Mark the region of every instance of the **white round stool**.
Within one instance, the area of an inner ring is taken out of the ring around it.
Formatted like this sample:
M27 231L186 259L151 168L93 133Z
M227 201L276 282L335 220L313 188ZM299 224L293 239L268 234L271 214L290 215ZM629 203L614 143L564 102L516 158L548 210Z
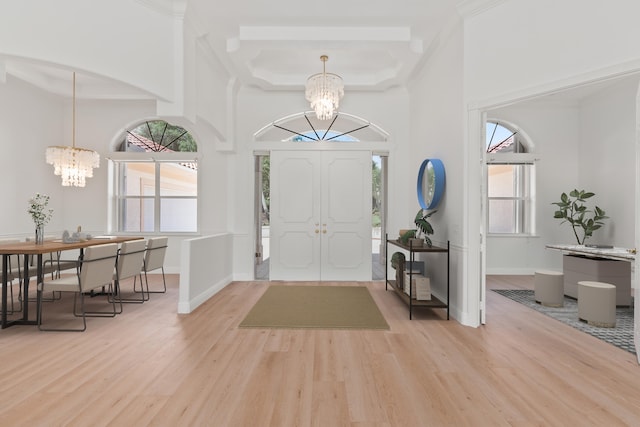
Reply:
M580 281L578 284L578 315L579 319L586 321L589 325L601 327L615 327L616 323L616 286L608 283L589 281Z
M544 306L555 307L562 307L564 303L564 274L561 272L546 270L540 270L535 272L534 281L534 287L535 301Z

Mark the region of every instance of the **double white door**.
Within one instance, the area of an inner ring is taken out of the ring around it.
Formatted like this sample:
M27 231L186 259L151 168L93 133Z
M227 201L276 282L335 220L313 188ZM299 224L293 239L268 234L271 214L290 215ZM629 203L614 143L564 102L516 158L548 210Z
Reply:
M270 280L287 280L366 281L371 280L371 210L372 202L371 185L372 159L370 151L271 151L270 182L271 193L270 204Z

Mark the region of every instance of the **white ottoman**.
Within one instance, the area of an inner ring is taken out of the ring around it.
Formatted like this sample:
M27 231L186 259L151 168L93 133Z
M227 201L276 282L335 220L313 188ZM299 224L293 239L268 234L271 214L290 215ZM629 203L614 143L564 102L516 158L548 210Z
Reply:
M589 325L601 327L615 327L616 321L616 286L608 283L589 281L580 281L578 284L578 315L579 319L586 321Z
M562 272L551 271L547 270L540 270L535 272L534 281L534 287L535 301L544 306L555 307L562 307L564 303L564 276Z

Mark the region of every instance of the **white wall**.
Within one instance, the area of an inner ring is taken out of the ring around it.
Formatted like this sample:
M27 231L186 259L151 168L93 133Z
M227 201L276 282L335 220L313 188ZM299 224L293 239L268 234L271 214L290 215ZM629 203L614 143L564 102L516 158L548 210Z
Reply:
M51 199L49 205L54 211L51 222L45 226L45 231L60 229L64 221L62 191L58 177L54 177L52 168L45 163L44 148L49 145L63 145L64 112L63 103L58 97L47 95L18 79L8 76L6 83L0 85L0 129L2 153L0 157L0 169L2 173L2 184L0 188L0 200L3 200L3 207L0 211L0 234L4 237L20 237L34 234L35 227L31 218L27 212L28 200L38 192L49 195Z
M465 249L463 230L465 226L466 204L464 188L465 160L462 154L464 137L463 80L463 44L462 23L458 21L440 41L419 77L410 87L411 144L409 160L407 164L408 176L403 177L402 186L410 190L402 200L405 218L401 225L405 228L412 223L419 206L416 193L418 169L425 158L440 158L445 166L446 182L443 197L437 211L430 219L435 232L432 239L437 246L446 246L447 240L451 243L450 294L451 315L462 323L473 325L478 321L469 316L469 304L477 304L467 291L463 280ZM433 292L442 299L446 297L446 285L445 264L429 256L424 259L431 278ZM390 227L390 233L397 233L397 228Z
M579 0L509 0L483 13L468 17L465 21L465 96L468 101L483 102L496 99L514 99L523 94L541 92L572 83L640 68L640 28L637 24L637 18L640 14L640 2L632 0L589 1Z
M82 70L126 82L164 99L173 100L177 90L174 86L175 69L167 64L182 63L181 58L174 56L174 15L167 13L162 13L145 6L142 2L131 0L111 0L107 2L89 2L82 0L63 0L55 2L44 0L32 0L23 2L3 2L0 18L0 51L10 61L12 56L63 65L75 70Z
M594 198L598 205L605 210L609 218L602 229L595 232L589 243L612 244L616 246L631 248L635 246L635 211L633 203L635 196L635 182L636 166L635 161L636 139L636 96L639 78L630 78L605 89L582 102L580 113L580 141L579 160L580 164L579 175L580 185L596 194Z

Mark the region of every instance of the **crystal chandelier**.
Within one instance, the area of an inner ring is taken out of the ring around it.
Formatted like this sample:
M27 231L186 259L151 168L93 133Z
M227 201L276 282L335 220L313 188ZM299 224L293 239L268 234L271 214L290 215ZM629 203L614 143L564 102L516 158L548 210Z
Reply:
M62 186L68 186L85 187L87 177L93 177L93 168L99 168L100 157L98 153L92 150L75 147L75 141L76 77L75 71L73 74L73 107L72 142L72 146L51 146L46 149L46 163L54 165L54 174L62 177Z
M320 58L323 63L323 72L310 76L307 81L305 95L316 115L319 120L328 120L332 118L334 113L338 108L340 99L344 96L344 85L341 77L332 73L326 73L325 67L329 56L323 55Z

